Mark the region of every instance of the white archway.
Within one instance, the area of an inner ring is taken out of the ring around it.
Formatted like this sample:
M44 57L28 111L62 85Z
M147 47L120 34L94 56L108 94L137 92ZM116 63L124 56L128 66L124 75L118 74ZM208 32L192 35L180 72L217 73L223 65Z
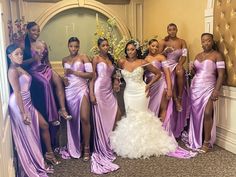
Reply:
M125 36L130 37L130 33L128 29L125 24L121 21L117 14L109 8L103 4L93 0L65 0L54 4L48 9L39 16L36 20L36 21L40 26L42 29L50 19L59 13L66 10L73 8L86 8L94 10L101 13L102 14L109 18L111 18L115 17L117 23L117 27L121 34Z

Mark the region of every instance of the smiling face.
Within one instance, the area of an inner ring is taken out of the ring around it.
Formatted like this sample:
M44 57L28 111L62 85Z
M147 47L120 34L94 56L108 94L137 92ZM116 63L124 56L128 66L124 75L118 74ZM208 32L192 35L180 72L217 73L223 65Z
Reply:
M68 45L68 48L71 56L73 56L77 55L80 48L80 43L77 41L72 41L74 42L70 42Z
M128 58L136 58L137 57L137 53L136 48L134 45L135 44L130 44L126 47L126 51Z
M30 39L34 41L36 41L38 38L40 34L40 29L38 25L36 25L32 26L29 30L28 28L28 34Z
M12 52L9 54L8 55L8 56L13 64L17 64L18 65L22 64L23 60L23 53L21 48L18 48L16 49Z
M204 34L201 38L201 44L204 51L208 51L212 50L213 44L213 39L211 35L207 34L205 36Z
M158 53L159 45L160 44L156 41L154 41L150 43L148 49L150 54L154 55Z

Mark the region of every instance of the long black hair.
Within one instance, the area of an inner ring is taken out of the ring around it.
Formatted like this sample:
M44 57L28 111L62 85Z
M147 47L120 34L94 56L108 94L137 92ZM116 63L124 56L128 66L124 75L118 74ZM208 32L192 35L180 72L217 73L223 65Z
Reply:
M138 60L139 59L143 59L142 52L140 47L137 41L133 40L132 40L128 41L128 42L125 47L125 50L126 58L128 58L127 49L128 45L130 45L130 44L134 46L135 46L137 55Z
M102 43L102 42L106 41L107 42L109 41L105 38L101 37L97 40L97 46L99 47ZM115 62L115 61L112 55L108 52L107 55L109 59L112 63L114 66Z
M202 33L201 37L202 39L202 37L207 35L211 37L213 41L212 49L218 51L219 51L219 49L214 39L214 38L213 34L209 33Z
M25 37L24 44L25 45L24 48L23 59L26 60L30 58L32 58L31 51L31 44L28 32ZM28 30L29 30L33 27L37 25L39 25L35 22L29 22L26 27L27 29Z
M7 56L16 50L17 49L21 47L17 44L13 43L14 44L10 44L6 49L6 53L7 59L8 69L11 63L11 61L9 57Z
M21 47L17 44L13 43L14 44L10 44L6 49L7 63L9 69L11 63L11 59L7 56L16 50L17 49ZM10 93L13 93L13 88L12 90L11 83L10 85L9 83Z

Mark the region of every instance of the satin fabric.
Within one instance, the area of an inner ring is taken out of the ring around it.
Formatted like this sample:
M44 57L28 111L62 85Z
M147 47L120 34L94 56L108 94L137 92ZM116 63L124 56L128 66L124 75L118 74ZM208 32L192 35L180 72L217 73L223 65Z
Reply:
M189 144L190 148L195 149L197 149L201 147L203 143L203 138L202 140L203 132L203 128L204 114L205 108L215 87L216 81L217 72L216 68L216 64L214 61L207 59L201 62L200 63L197 59L194 61L194 65L196 72L196 73L191 83L190 91L191 97L191 111L190 118L189 139ZM216 126L215 115L214 113L213 120L213 124L211 132L211 138L210 142L212 146L213 145L215 141L216 137Z
M70 74L65 77L68 79L69 85L65 87L66 103L67 101L68 110L72 118L70 121L67 121L67 151L63 152L59 152L62 153L62 158L66 159L70 157L76 158L80 158L81 156L81 129L80 124L81 120L80 117L81 107L83 99L85 99L89 100L88 80L80 77L73 74ZM83 62L77 61L72 64L67 63L63 64L65 69L72 69L73 71L86 72L85 66L89 64L92 68L91 63L88 63L84 64Z
M187 124L187 120L189 117L190 106L189 105L189 91L186 85L187 84L185 84L182 97L182 106L183 110L180 112L179 112L176 110L176 106L174 101L172 102L173 106L173 113L171 116L170 121L170 128L173 134L176 138L180 137L181 134ZM182 56L183 52L184 49L177 49L172 52L167 54L167 60L169 64L171 75L172 85L173 89L174 87L176 88L177 87L176 82L176 78L175 69L181 56Z
M114 125L117 112L118 108L117 100L113 94L112 85L112 81L111 79L114 68L113 66L108 66L105 62L101 62L97 64L97 77L94 84L94 93L97 101L97 105L94 105L92 111L93 111L94 133L94 151L91 158L91 170L93 173L100 174L106 173L117 170L120 167L112 162L116 159L110 144L109 136L112 131Z
M19 177L23 177L27 176L31 177L46 177L48 176L45 169L43 156L42 155L40 140L38 113L32 104L29 89L31 82L31 77L26 74L22 74L19 78L19 82L21 91L21 95L23 100L23 104L25 112L30 116L31 120L31 124L29 125L24 124L23 119L21 115L20 110L17 104L16 98L14 93L10 95L9 106L9 112L11 121L11 125L14 142L19 160L20 165L17 174Z

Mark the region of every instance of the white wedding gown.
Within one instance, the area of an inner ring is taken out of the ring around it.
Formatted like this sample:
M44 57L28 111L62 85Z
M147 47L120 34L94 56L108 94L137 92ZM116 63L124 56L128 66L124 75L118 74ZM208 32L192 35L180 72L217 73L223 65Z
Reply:
M150 156L155 156L164 155L169 153L175 151L178 145L168 134L162 127L162 124L158 118L152 113L148 109L148 100L145 94L145 87L146 85L143 81L144 68L140 66L136 68L132 73L126 70L122 70L122 75L126 82L126 87L124 93L124 99L126 111L126 117L124 117L118 122L115 130L111 133L110 137L110 141L112 149L116 152L116 154L122 157L135 158L146 158Z

